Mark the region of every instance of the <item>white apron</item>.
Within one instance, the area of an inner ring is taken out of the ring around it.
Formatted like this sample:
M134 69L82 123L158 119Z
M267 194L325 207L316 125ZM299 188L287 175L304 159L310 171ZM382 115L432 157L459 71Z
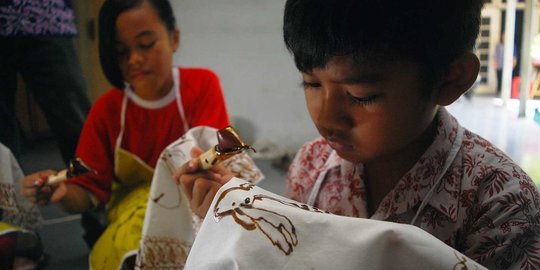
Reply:
M126 87L121 110L121 124L120 131L115 143L115 166L114 170L116 179L113 180L111 198L107 204L107 219L109 224L94 246L90 255L90 264L92 269L118 269L125 259L136 254L139 246L144 218L146 211L147 200L151 184L154 169L138 157L121 147L124 133L126 109L128 98L144 107L159 107L169 104L171 98L175 98L180 116L184 126L184 130L188 131L188 125L185 118L181 100L180 87L180 74L178 68L173 68L173 87L171 92L160 101L148 103L138 97L130 87Z

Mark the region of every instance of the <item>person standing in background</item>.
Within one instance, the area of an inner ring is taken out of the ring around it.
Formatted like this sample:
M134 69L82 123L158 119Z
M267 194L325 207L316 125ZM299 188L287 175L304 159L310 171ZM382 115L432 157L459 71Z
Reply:
M504 33L501 33L500 39L498 44L496 46L495 51L493 55L493 64L496 70L497 82L497 87L496 92L497 96L500 96L502 87L502 75L504 63ZM517 57L516 48L514 45L513 61L513 65L512 69L514 69L517 63Z
M17 74L21 75L27 90L32 95L43 112L46 119L59 146L64 161L67 165L69 160L74 157L78 139L91 104L87 94L87 87L78 62L73 42L73 38L77 33L74 13L69 0L52 0L48 1L28 0L0 0L0 142L4 143L14 154L18 158L22 151L23 137L16 116L15 102L17 85Z

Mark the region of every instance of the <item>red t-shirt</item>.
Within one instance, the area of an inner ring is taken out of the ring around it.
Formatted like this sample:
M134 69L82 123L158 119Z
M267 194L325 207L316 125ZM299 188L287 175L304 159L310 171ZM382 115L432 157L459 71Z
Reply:
M88 174L73 179L68 182L80 185L92 192L103 205L107 202L110 196L112 182L114 177L114 165L115 143L120 131L122 102L125 92L120 89L113 88L104 94L95 101L85 123L78 143L77 156L90 167L98 172L98 174ZM180 116L176 99L159 108L147 108L139 106L132 100L128 98L125 116L124 132L122 139L121 148L135 155L151 167L155 167L160 154L165 147L176 140L185 133L183 122ZM230 125L219 80L216 74L206 69L180 68L180 88L183 108L189 127L206 125L220 129Z

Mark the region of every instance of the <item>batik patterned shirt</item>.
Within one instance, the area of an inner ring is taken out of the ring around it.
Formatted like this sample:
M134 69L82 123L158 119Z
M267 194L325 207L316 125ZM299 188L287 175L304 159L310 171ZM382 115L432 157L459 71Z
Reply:
M65 0L0 0L0 37L27 36L74 36L77 32L74 13L69 1Z
M363 164L353 164L340 158L322 137L309 142L300 149L289 170L286 193L288 197L301 202L307 202L319 175L326 174L314 202L314 206L339 215L374 219L402 223L410 223L415 220L414 224L471 258L491 269L540 269L540 196L530 177L503 152L481 137L461 127L455 118L442 107L437 116L438 126L436 135L433 142L413 167L399 180L395 186L384 198L373 215L368 216L365 184L363 180ZM463 129L463 135L455 158L449 160L446 170L444 166L458 135ZM420 207L423 201L426 207Z

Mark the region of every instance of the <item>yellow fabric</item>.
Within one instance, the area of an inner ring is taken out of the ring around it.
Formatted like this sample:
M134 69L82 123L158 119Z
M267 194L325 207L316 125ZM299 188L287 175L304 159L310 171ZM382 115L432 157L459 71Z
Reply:
M113 181L111 198L106 208L112 209L115 208L116 204L135 189L142 185L150 185L154 170L140 159L138 157L123 149L119 148L116 152L116 172L117 179Z
M153 172L151 168L135 156L124 150L117 150L116 160L117 164L116 170L116 174L119 179L113 183L111 199L107 207L107 217L109 224L104 232L95 244L90 255L91 269L118 269L124 257L129 252L135 252L139 246L146 208Z
M2 235L15 231L23 231L24 229L20 227L13 225L0 221L0 235Z

